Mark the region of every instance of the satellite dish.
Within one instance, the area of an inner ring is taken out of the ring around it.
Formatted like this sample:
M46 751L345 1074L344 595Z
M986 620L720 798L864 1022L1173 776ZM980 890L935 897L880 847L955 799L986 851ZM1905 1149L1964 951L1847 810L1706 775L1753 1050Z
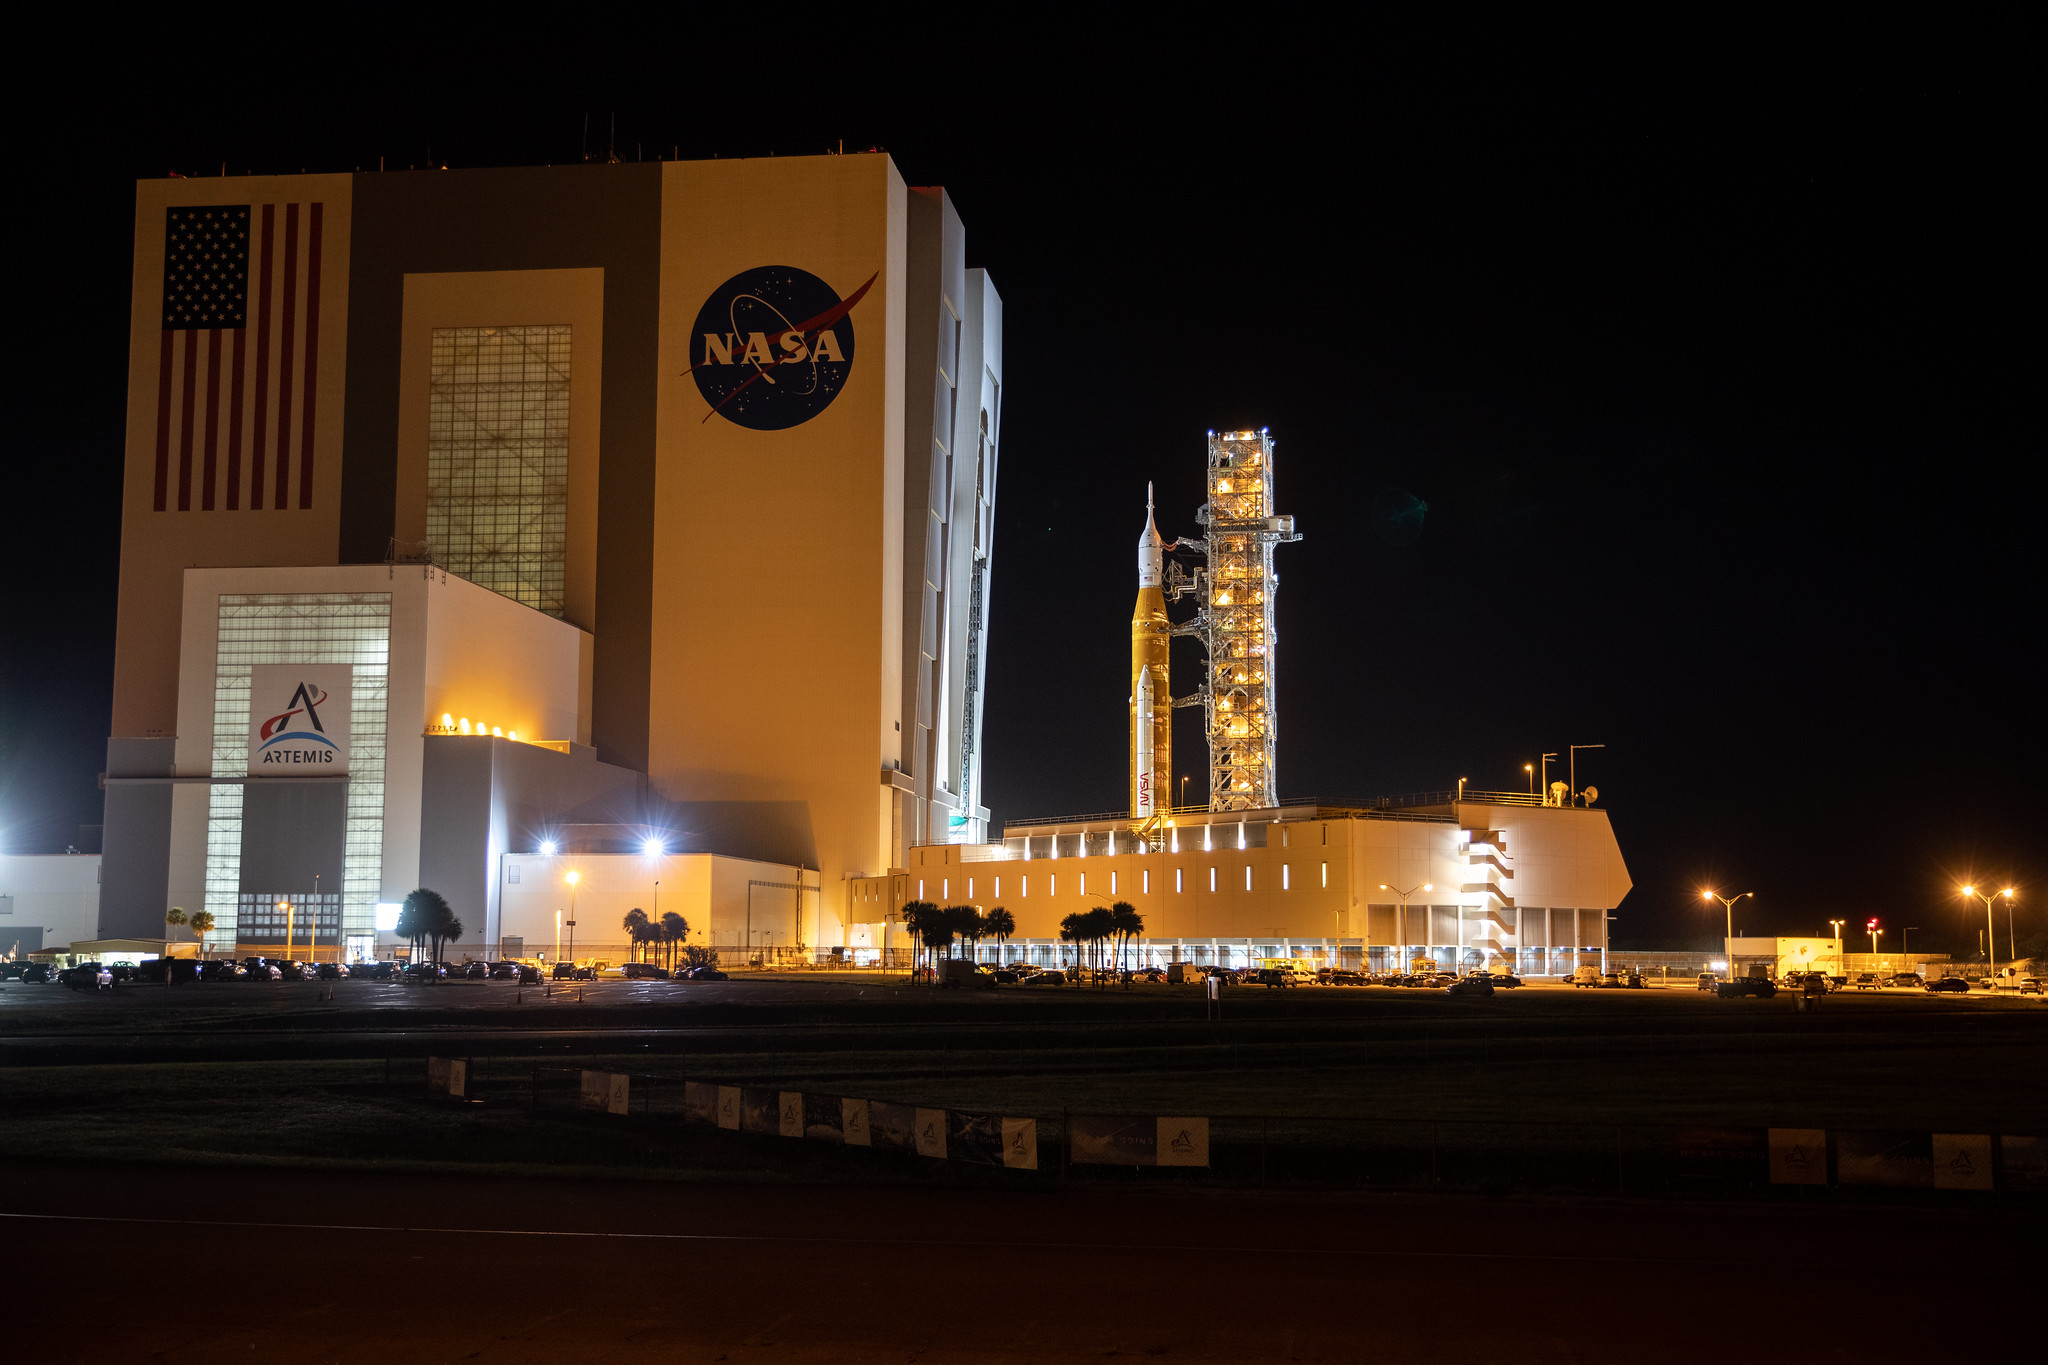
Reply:
M1589 785L1584 791L1583 795L1588 808L1597 800L1598 795L1598 791L1597 787Z

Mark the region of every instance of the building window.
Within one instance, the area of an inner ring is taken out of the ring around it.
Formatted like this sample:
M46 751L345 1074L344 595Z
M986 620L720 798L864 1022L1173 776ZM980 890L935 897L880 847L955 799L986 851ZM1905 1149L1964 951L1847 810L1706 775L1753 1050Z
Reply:
M1290 875L1290 866L1283 862L1282 871L1282 887L1283 891L1291 890Z
M1086 872L1077 873L1078 877L1078 893L1085 896L1087 894L1086 879Z
M950 878L942 879L941 901L950 900Z
M1174 872L1174 884L1176 893L1182 893L1184 889L1183 882L1183 869L1177 867Z
M925 897L925 882L920 878L918 885L919 889L918 894L918 899L922 902Z
M223 594L218 601L212 777L238 780L247 774L251 669L258 664L346 664L352 666L351 758L346 797L340 919L342 934L356 936L375 933L375 907L381 891L390 593L301 593L297 594ZM210 784L204 897L216 925L205 941L210 951L231 951L237 940L240 893L243 784L229 779Z
M441 328L432 332L429 398L427 535L435 561L464 578L553 616L563 616L566 549L571 327L558 325Z
M1246 865L1245 870L1245 891L1252 891L1252 869L1250 865Z
M1141 893L1150 894L1150 887L1149 870L1145 870L1141 872Z
M1056 874L1049 874L1048 879L1048 896L1057 897L1057 878Z
M1328 886L1328 865L1326 861L1321 864L1321 886L1326 889Z
M1110 883L1109 890L1111 895L1117 894L1118 890L1118 874L1114 869L1110 873Z
M1020 898L1028 898L1028 874L1020 875Z
M1213 894L1217 889L1217 870L1213 865L1208 869L1209 875L1209 889Z
M1000 900L1002 896L1000 875L993 878L993 899Z

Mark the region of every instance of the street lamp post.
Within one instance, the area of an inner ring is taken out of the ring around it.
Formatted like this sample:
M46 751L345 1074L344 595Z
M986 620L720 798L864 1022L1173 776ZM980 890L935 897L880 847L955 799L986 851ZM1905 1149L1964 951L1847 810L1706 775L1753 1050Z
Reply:
M1401 900L1401 919L1400 932L1406 933L1408 927L1408 898L1417 891L1433 891L1433 884L1427 883L1404 890L1382 883L1378 889L1393 891ZM1410 944L1411 948L1416 945Z
M566 874L565 879L570 888L571 902L566 923L570 931L569 946L569 960L573 967L574 959L574 932L577 922L575 916L575 899L577 886L580 881L580 871L572 870Z
M1875 959L1879 952L1878 941L1883 932L1876 917L1867 922L1867 931L1871 939L1871 955Z
M285 911L287 918L287 932L286 961L291 960L294 941L294 908L289 901L279 901L279 907Z
M1995 925L1992 914L1992 908L1997 898L1979 891L1972 885L1966 885L1960 888L1961 894L1979 899L1985 906L1987 917L1986 952L1990 975L1995 981L1997 974L1995 952ZM2010 886L1999 893L2007 900L2009 911L2014 892Z
M1910 958L1908 934L1920 926L1904 926L1901 931L1901 943L1902 969L1908 972L1913 972L1914 968Z
M1732 905L1743 898L1754 898L1754 892L1740 893L1733 898L1724 897L1710 889L1702 891L1702 899L1722 902L1727 916L1727 930L1725 954L1727 979L1732 982L1734 978L1733 963L1734 957L1733 950Z

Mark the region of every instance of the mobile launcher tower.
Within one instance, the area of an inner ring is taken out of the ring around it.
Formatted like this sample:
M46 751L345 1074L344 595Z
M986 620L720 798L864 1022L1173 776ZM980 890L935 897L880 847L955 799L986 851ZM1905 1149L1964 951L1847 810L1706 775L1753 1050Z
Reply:
M1274 445L1267 428L1254 432L1208 433L1206 500L1196 515L1206 534L1165 543L1154 527L1149 489L1147 525L1139 543L1139 593L1132 632L1131 747L1131 816L1147 824L1171 809L1170 709L1202 704L1209 751L1209 808L1213 811L1268 809L1278 805L1275 761L1277 734L1274 546L1299 540L1292 517L1274 513L1272 461ZM1169 700L1168 645L1175 634L1197 637L1206 652L1205 677L1194 694ZM1194 618L1178 626L1166 620L1165 602L1188 596L1199 604ZM1160 573L1167 550L1193 551L1208 561L1191 573L1175 562Z

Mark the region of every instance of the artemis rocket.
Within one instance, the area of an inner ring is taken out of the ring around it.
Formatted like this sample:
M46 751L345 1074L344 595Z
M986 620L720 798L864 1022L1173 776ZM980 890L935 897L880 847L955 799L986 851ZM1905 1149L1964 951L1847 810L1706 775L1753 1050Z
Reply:
M1148 483L1147 522L1138 544L1138 590L1132 623L1130 746L1130 796L1132 817L1143 821L1170 811L1172 802L1171 703L1169 676L1169 626L1163 592L1164 553L1169 547L1154 525L1152 490Z

